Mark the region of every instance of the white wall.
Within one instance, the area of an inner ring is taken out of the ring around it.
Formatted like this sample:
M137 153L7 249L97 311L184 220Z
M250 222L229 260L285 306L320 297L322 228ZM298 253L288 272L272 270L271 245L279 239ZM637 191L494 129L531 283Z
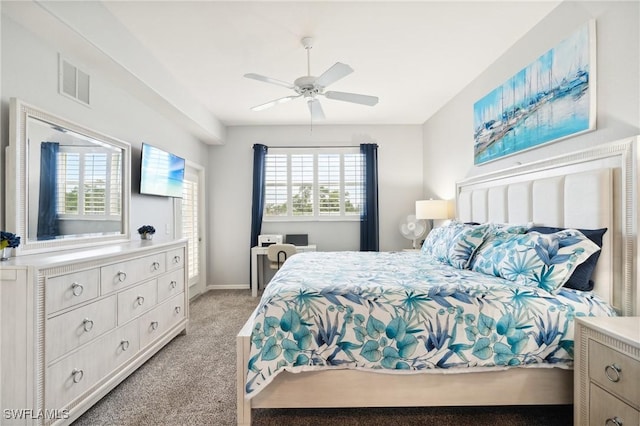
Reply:
M253 143L261 143L272 147L285 146L357 145L370 142L378 144L380 224L380 250L396 250L411 246L411 242L402 237L398 228L401 221L415 210L415 201L422 194L422 131L420 125L376 126L327 126L315 125L311 134L309 126L240 126L227 128L227 141L225 145L209 147L208 191L210 195L208 212L210 249L209 253L210 265L208 283L214 286L247 286L249 282L249 254L251 214ZM262 232L295 233L308 233L310 242L317 244L319 250L359 250L359 222L305 222L301 223L264 223Z
M640 2L564 2L520 40L507 52L423 125L424 149L424 195L452 199L455 195L455 182L471 175L481 174L511 166L589 147L640 133L640 29ZM593 17L596 21L597 47L597 130L479 166L473 166L473 104L496 87L575 31L580 26Z
M9 98L16 97L34 106L101 133L129 142L132 146L132 174L131 232L135 234L135 230L142 224L153 224L159 232L158 237L164 237L165 224L169 224L169 232L173 234L173 201L169 198L138 195L139 170L141 143L145 141L170 151L203 166L207 166L207 147L188 132L133 96L114 82L98 68L82 57L75 55L72 47L56 45L54 39L43 40L6 16L2 14L1 36L2 68L0 117L2 121L2 129L0 149L4 152L8 139ZM91 75L91 108L87 107L58 94L58 52ZM0 220L0 229L4 229L4 208ZM0 170L4 182L4 162ZM2 200L6 199L3 185Z

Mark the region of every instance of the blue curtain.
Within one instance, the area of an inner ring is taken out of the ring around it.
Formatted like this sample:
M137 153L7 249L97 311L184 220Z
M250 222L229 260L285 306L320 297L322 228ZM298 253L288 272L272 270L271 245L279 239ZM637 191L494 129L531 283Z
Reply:
M360 251L379 251L379 218L378 185L377 144L360 144L360 152L364 155L365 189L365 200L362 212L360 228Z
M41 142L41 149L39 200L37 235L37 240L46 240L56 238L59 234L59 222L57 212L57 158L59 150L59 144L55 142Z
M265 161L268 148L267 146L260 144L254 144L253 148L254 152L253 163L252 217L251 230L251 247L257 246L258 241L258 236L261 231L265 201Z

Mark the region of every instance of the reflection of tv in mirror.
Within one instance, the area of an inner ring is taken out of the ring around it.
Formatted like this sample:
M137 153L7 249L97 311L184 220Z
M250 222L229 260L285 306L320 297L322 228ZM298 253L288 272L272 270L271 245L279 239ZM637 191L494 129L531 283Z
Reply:
M182 158L145 143L142 146L141 171L140 190L140 194L156 195L182 198L185 163L185 160Z

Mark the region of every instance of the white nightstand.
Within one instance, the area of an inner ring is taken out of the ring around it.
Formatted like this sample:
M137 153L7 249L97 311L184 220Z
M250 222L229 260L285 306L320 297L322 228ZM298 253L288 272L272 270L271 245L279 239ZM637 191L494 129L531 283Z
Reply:
M574 357L575 355L574 382L574 425L579 426L594 425L617 426L640 426L640 317L589 317L576 319Z

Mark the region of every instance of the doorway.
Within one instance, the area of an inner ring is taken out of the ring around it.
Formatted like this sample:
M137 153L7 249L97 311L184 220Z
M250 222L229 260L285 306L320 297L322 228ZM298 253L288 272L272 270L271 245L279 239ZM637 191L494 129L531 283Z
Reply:
M190 299L204 292L206 285L206 269L204 260L204 252L205 244L202 237L204 233L204 168L187 162L184 178L182 199L176 199L174 210L176 221L175 227L177 238L187 238L188 256L188 262L186 266L188 270L188 286Z

